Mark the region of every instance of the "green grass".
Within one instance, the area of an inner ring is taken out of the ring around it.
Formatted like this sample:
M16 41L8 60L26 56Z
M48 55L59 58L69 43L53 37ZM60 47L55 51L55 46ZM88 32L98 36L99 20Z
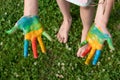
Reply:
M69 40L67 44L69 46L70 50L67 48L65 44L60 44L57 40L55 36L58 30L62 20L62 16L57 5L55 0L39 0L39 14L41 18L41 21L44 25L44 27L52 37L54 40L53 42L49 42L46 38L43 38L47 49L47 54L42 54L38 44L39 59L34 59L33 56L31 49L31 46L29 46L29 57L24 59L23 54L23 39L22 31L19 31L12 35L9 35L5 33L5 31L13 27L15 23L23 14L23 0L0 0L0 80L119 80L120 78L120 26L117 25L120 25L120 4L116 1L114 9L113 8L108 26L109 31L112 35L115 48L115 52L110 53L106 43L102 53L102 54L99 61L99 64L95 66L89 65L88 66L84 64L85 58L81 59L76 57L76 53L78 48L78 44L80 40L82 25L81 21L79 17L79 7L78 7L74 5L71 6L71 13L73 17L73 21L71 29L69 35Z

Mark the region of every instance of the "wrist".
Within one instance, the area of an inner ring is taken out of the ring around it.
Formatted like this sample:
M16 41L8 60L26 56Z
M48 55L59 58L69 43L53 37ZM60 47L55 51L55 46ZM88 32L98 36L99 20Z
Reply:
M109 20L102 19L98 18L100 19L95 19L95 22L94 22L97 27L99 26L100 27L107 27L107 23L109 23L107 21Z
M38 13L38 0L24 0L24 16L31 16L39 14Z
M38 11L34 11L30 10L31 11L26 10L28 11L24 11L24 16L33 16L38 15Z

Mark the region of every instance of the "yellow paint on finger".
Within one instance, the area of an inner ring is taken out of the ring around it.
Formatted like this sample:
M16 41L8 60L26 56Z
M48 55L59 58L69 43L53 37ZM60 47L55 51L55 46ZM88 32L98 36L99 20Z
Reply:
M39 37L37 38L41 48L41 51L44 53L46 53L46 50L43 42L41 37Z
M87 58L85 62L86 65L88 65L93 57L95 53L95 49L93 48L90 52L90 53Z

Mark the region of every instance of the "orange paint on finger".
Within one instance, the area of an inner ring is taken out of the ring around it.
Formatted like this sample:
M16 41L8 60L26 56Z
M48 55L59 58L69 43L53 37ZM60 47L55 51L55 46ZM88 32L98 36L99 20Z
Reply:
M46 50L43 42L41 37L39 37L37 38L40 45L41 49L43 53L46 53Z

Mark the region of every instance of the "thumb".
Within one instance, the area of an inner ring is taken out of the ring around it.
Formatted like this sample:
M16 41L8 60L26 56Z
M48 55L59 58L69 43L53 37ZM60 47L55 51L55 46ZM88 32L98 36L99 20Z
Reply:
M108 44L110 49L113 50L114 50L113 42L112 41L111 37L109 37L107 38L107 42Z
M45 31L43 31L42 35L46 37L49 41L52 41L52 39L49 34Z
M88 42L89 41L85 40L79 44L79 47L81 47L87 44Z
M11 29L5 32L8 34L12 34L13 33L18 29L17 24L17 22L14 27Z

